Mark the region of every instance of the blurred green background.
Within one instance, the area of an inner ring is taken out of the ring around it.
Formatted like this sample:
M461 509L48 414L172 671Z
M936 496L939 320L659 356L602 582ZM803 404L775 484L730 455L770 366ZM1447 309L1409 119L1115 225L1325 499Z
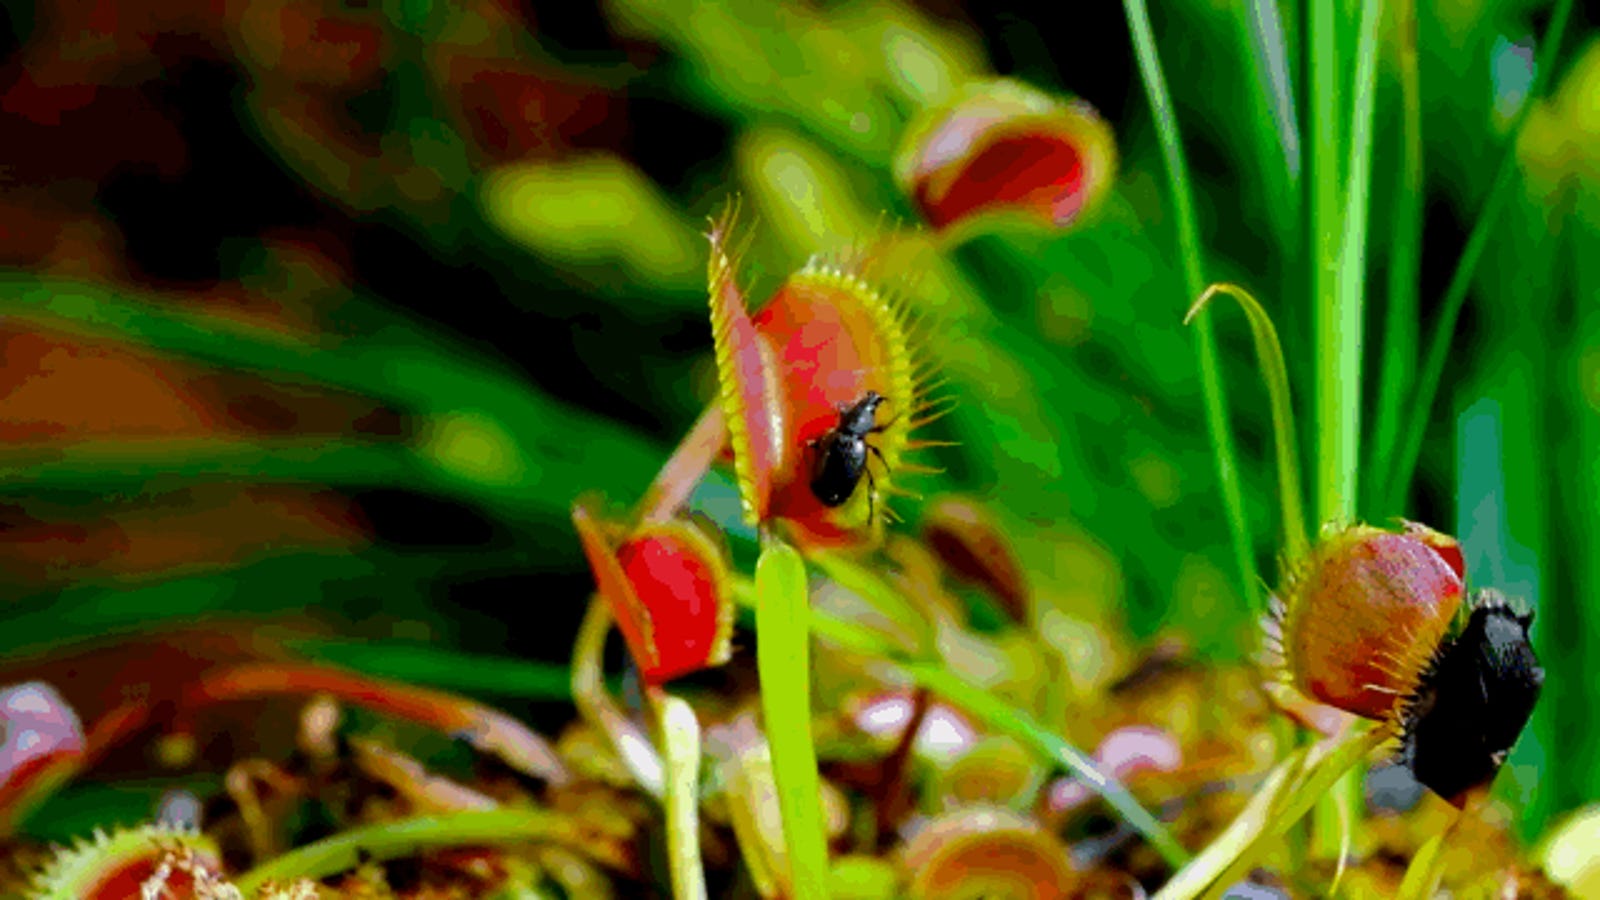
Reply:
M638 497L715 389L705 295L706 217L743 195L756 233L744 279L757 303L808 257L918 220L892 169L906 126L968 80L1000 74L1091 103L1115 130L1120 172L1104 209L1066 230L1003 219L930 244L910 291L959 405L932 435L957 442L916 490L982 496L1003 520L1038 587L1134 637L1177 636L1202 655L1235 660L1254 653L1255 619L1239 585L1206 437L1171 209L1121 7L1081 3L1044 22L1010 2L725 3L694 0L620 0L594 5L496 3L108 2L5 4L0 33L0 645L10 681L47 674L45 658L78 641L178 624L225 632L243 645L289 640L335 661L476 694L548 728L571 716L563 669L592 583L567 517L577 494L598 490L620 506ZM1600 722L1600 616L1589 596L1600 560L1600 48L1581 8L1516 147L1516 182L1477 271L1430 415L1410 412L1415 370L1440 318L1438 304L1492 185L1517 107L1527 100L1546 4L1442 2L1415 9L1424 188L1414 207L1403 183L1404 3L1389 3L1379 74L1365 352L1361 517L1417 519L1463 538L1471 580L1529 600L1547 679L1543 701L1499 788L1525 808L1525 835L1599 793ZM1180 0L1152 10L1195 181L1210 278L1238 281L1263 298L1283 334L1304 448L1314 447L1309 401L1315 354L1304 278L1299 10L1269 3ZM1217 319L1258 564L1272 573L1278 535L1267 409L1247 331L1231 311ZM738 534L737 501L725 476L713 476L694 503ZM1400 436L1420 427L1425 440L1411 489L1390 476Z

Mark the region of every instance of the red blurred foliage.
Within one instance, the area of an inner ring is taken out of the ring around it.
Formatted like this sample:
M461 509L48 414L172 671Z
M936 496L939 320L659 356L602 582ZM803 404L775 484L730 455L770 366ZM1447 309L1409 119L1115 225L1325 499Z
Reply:
M971 83L948 105L924 113L905 134L896 164L896 177L930 223L942 230L989 212L1016 212L1058 228L1070 225L1105 198L1115 177L1116 151L1113 132L1092 107L1080 100L1062 100L1015 81L999 79Z
M942 194L936 194L932 178L917 182L915 198L931 225L941 229L986 208L1011 206L1037 211L1054 223L1070 222L1083 205L1084 164L1079 148L1050 134L1024 134L1003 137L987 145L965 164L963 171L951 180Z

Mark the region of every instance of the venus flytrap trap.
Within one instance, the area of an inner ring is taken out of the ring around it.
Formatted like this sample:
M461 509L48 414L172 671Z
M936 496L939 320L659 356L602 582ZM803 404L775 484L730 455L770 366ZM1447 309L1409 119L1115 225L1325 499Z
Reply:
M202 900L209 895L196 892L197 883L221 871L221 854L214 840L191 831L148 825L96 833L92 839L79 841L73 847L59 849L49 864L34 877L33 894L42 900L119 900L139 896L175 896ZM185 870L174 872L170 858L180 855L189 862ZM144 885L154 885L155 891L146 891Z
M1059 229L1095 212L1115 182L1116 148L1111 130L1091 106L1081 100L1062 102L1016 80L971 81L943 105L926 109L906 130L895 165L896 179L927 222L946 235L944 240L957 242L975 221L989 214L1005 211Z

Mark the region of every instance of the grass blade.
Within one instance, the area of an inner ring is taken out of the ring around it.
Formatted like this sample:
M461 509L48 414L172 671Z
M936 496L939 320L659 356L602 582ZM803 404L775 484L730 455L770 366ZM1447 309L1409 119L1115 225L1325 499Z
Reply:
M1345 438L1339 430L1342 417L1340 404L1344 394L1338 382L1342 341L1338 283L1342 226L1340 151L1342 145L1338 98L1342 63L1339 52L1337 0L1311 0L1306 33L1310 74L1310 165L1311 173L1308 238L1316 365L1314 430L1317 437L1315 497L1314 511L1320 526L1342 506L1337 493L1342 479L1336 468Z
M306 483L365 487L424 481L429 473L403 445L299 439L258 441L222 438L170 439L156 438L91 440L68 444L0 450L0 494L30 494L48 490L113 492L200 482Z
M1382 19L1383 0L1362 0L1353 101L1349 129L1349 153L1344 190L1345 205L1338 221L1341 225L1333 295L1318 292L1318 421L1319 445L1318 514L1320 522L1353 520L1356 512L1360 428L1362 339L1373 112L1375 104L1379 25Z
M419 476L433 480L435 489L472 498L516 522L565 516L578 487L637 496L661 459L660 450L622 427L551 399L509 370L474 359L472 351L440 340L399 314L364 300L349 300L339 312L363 319L364 333L349 335L288 335L172 308L87 283L0 271L0 315L84 335L113 338L229 368L253 371L272 381L315 384L357 392L422 417L415 463L398 472L394 460L374 467L393 474L388 483L405 483ZM569 453L572 446L583 446L583 454Z
M1124 10L1128 19L1141 74L1159 138L1172 197L1187 297L1199 296L1205 285L1204 267L1195 216L1190 183L1179 131L1154 39L1145 0L1124 0ZM1236 455L1229 429L1229 419L1214 334L1208 320L1199 321L1194 331L1208 434L1211 442L1221 495L1243 593L1254 610L1264 610L1249 527L1245 514Z
M1429 839L1415 855L1408 866L1396 895L1397 900L1426 900L1435 896L1443 873L1441 862L1444 833L1440 832Z
M1399 437L1402 410L1413 384L1419 344L1418 318L1424 187L1420 84L1417 50L1416 0L1404 0L1398 5L1399 53L1397 64L1402 97L1401 176L1391 209L1392 228L1383 337L1383 356L1377 398L1376 419L1368 452L1366 472L1383 474L1385 462L1393 458ZM1382 500L1383 485L1380 478L1369 478L1365 491L1372 518L1382 518L1381 513L1402 514L1404 510L1371 508Z
M1509 130L1507 144L1489 195L1468 239L1440 306L1441 310L1418 380L1409 414L1405 421L1405 434L1385 484L1383 509L1404 510L1425 434L1426 426L1446 363L1455 329L1478 263L1487 248L1496 225L1518 182L1516 142L1527 116L1549 81L1572 10L1572 0L1556 0L1547 32L1536 57L1534 81Z
M1257 864L1269 841L1282 837L1294 826L1373 750L1389 737L1382 729L1359 728L1340 737L1328 740L1315 747L1298 782L1275 808L1268 826L1224 872L1214 884L1225 887L1243 879Z
M828 897L828 852L820 803L821 790L811 726L809 635L810 608L804 564L797 551L777 539L768 537L755 571L756 615L758 633L757 662L763 717L769 744L796 900Z
M286 883L300 878L319 879L355 868L367 859L384 860L411 855L425 849L464 846L498 846L533 841L553 841L581 851L585 846L583 832L561 815L535 809L474 810L385 823L349 830L291 851L245 873L234 882L244 896L253 898L266 882Z
M314 660L324 661L368 674L436 688L544 701L565 702L572 698L568 667L519 659L460 652L435 646L388 642L379 643L333 639L310 639L294 642L292 646Z
M1283 19L1278 0L1246 0L1237 5L1236 13L1243 40L1251 50L1248 59L1250 73L1258 89L1252 92L1252 130L1255 134L1268 210L1278 242L1278 253L1294 254L1299 246L1301 142Z
M1186 323L1194 320L1217 293L1226 293L1238 302L1249 320L1263 380L1268 390L1277 459L1285 561L1290 568L1310 553L1302 502L1302 483L1299 468L1288 373L1280 341L1271 319L1260 304L1248 291L1237 285L1221 283L1212 285L1196 300L1185 319Z

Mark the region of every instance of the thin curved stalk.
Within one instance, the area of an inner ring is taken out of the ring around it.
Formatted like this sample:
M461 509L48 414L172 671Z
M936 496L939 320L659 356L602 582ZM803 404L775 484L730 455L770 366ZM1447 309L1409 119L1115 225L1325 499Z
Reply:
M640 500L638 506L641 521L669 521L687 501L710 467L728 439L726 423L720 403L711 403L696 421Z
M1211 286L1196 300L1185 318L1185 324L1193 321L1219 292L1229 295L1237 301L1249 320L1263 380L1268 391L1277 460L1285 561L1290 569L1310 553L1302 501L1302 483L1299 468L1288 373L1280 341L1271 319L1260 304L1246 289L1232 283L1218 283Z
M664 797L666 788L663 762L642 729L626 716L607 691L603 678L603 660L604 644L612 622L610 611L603 597L596 595L591 599L575 640L571 676L571 690L575 705L580 715L609 739L621 760L642 790L659 800Z
M1204 267L1192 199L1191 188L1179 132L1153 36L1145 0L1124 0L1124 8L1131 29L1141 76L1154 119L1172 197L1187 297L1197 296L1205 286ZM1229 418L1214 334L1208 321L1200 320L1194 331L1207 430L1211 441L1221 497L1243 593L1253 609L1264 610L1248 522L1245 515L1236 455L1229 427Z
M1417 385L1409 415L1405 420L1405 435L1386 484L1384 509L1403 509L1415 472L1428 420L1448 356L1456 325L1478 263L1487 248L1491 235L1517 183L1516 144L1526 118L1550 77L1572 10L1572 0L1557 0L1547 32L1536 58L1534 83L1513 122L1502 159L1487 200L1475 224L1441 303L1442 308Z

